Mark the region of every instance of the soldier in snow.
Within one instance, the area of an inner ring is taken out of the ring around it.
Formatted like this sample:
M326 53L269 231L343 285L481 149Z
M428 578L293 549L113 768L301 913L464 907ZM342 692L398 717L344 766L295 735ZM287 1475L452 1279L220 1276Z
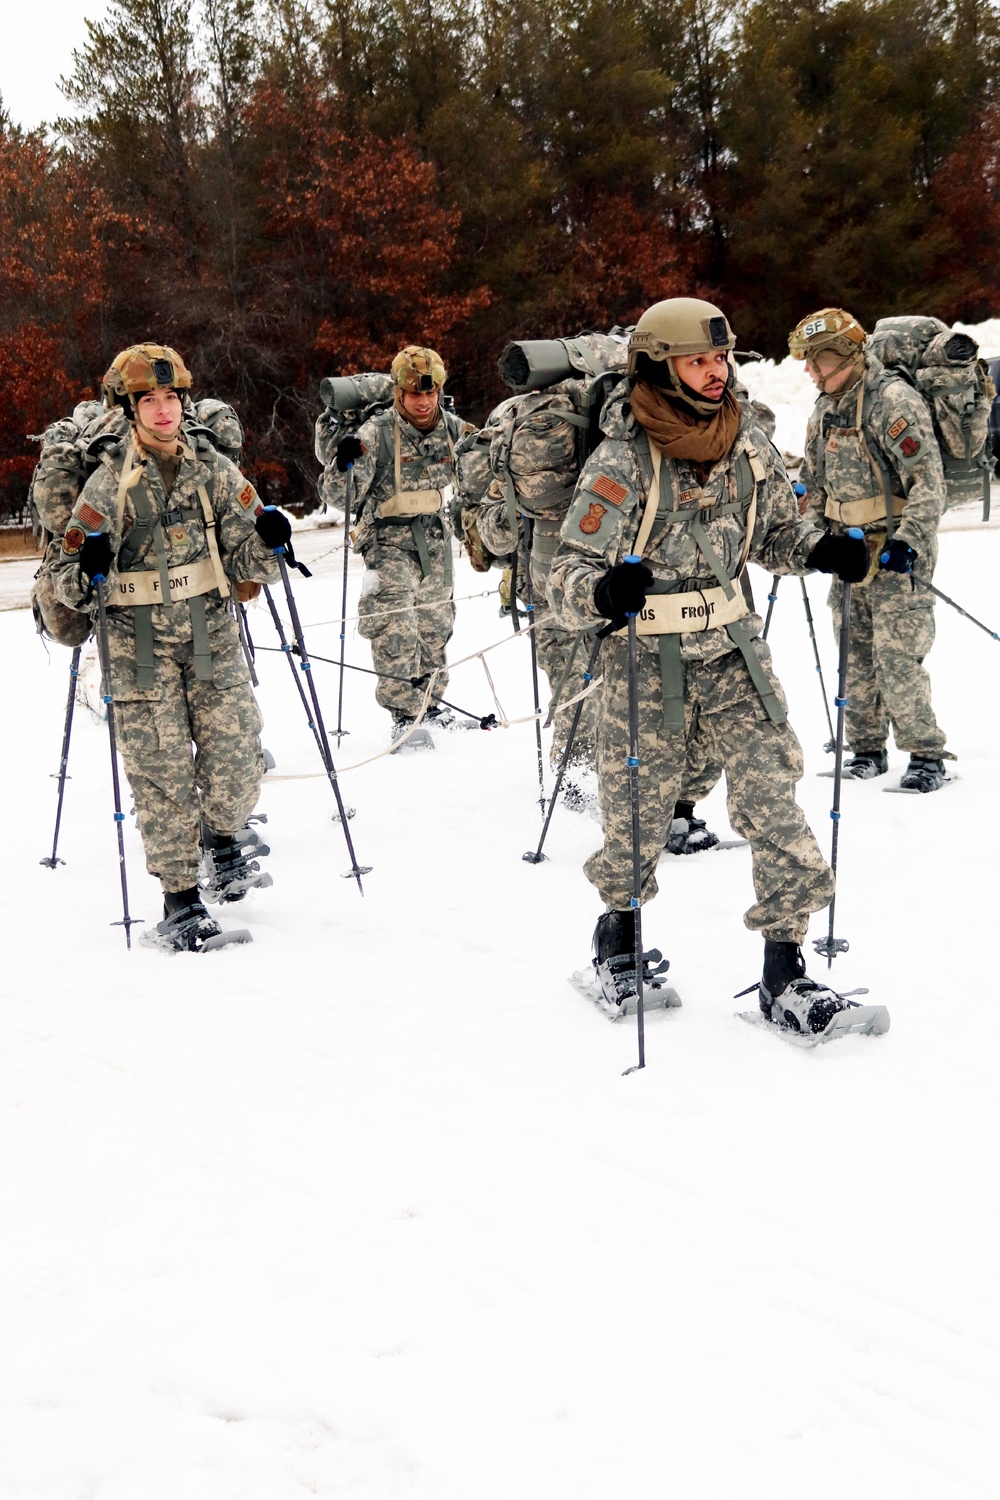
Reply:
M472 426L441 407L440 393L447 375L441 358L434 350L410 345L397 354L390 366L394 384L394 406L373 416L354 434L341 439L334 455L340 483L327 486L328 503L345 506L347 469L352 465L356 482L354 548L362 554L367 571L361 592L359 632L370 641L377 677L376 700L393 714L392 742L408 734L407 746L433 748L433 740L425 728L413 729L433 669L444 668L455 616L451 531L443 491L453 483L455 444ZM446 669L437 676L426 720L446 728L452 717L438 702L449 681Z
M602 425L606 436L581 473L549 577L549 600L567 629L582 629L608 619L614 631L604 643L597 754L605 842L584 867L607 906L594 934L595 964L607 1000L620 1006L636 990L632 880L626 615L640 611L638 653L642 903L656 895L655 869L690 757L700 757L725 768L730 820L751 845L756 899L743 920L766 939L759 1001L766 1016L781 1025L819 1032L846 1001L807 977L801 950L810 915L829 904L834 878L794 797L803 770L801 747L787 722L784 695L770 668L770 653L739 584L748 558L772 573L836 572L852 582L865 575L867 551L862 540L827 533L801 517L786 474L751 411L734 398L729 353L736 341L723 312L705 301L678 297L656 304L643 315L629 341L628 375L607 404ZM641 564L623 562L632 553L644 558Z
M788 338L792 356L804 360L819 393L809 420L800 480L806 488L805 514L836 537L851 525L864 529L871 561L863 585L852 590L845 732L854 755L844 769L856 778L871 778L887 772L887 737L891 722L897 746L911 757L899 785L922 792L936 791L944 782L945 736L934 715L929 674L922 664L934 641L934 598L929 590L918 588L912 575L931 581L937 557L937 531L946 495L940 451L926 402L905 380L885 370L874 354L865 351L866 332L848 312L830 307L803 319ZM843 588L835 581L828 596L838 633Z
M225 901L239 900L251 886L272 883L246 854L242 830L257 801L263 770L259 714L231 607L232 586L273 581L279 572L273 549L288 542L291 528L284 515L264 508L251 484L206 437L190 447L183 429L182 395L191 387L191 375L174 349L143 343L119 353L104 379L105 401L121 408L129 422L124 438L101 451L100 463L75 501L52 572L56 596L71 609L93 608L93 579L104 576L114 706L124 764L133 794L149 871L162 881L165 918L149 936L158 946L195 951L221 932L202 902L197 876L204 857L210 896Z

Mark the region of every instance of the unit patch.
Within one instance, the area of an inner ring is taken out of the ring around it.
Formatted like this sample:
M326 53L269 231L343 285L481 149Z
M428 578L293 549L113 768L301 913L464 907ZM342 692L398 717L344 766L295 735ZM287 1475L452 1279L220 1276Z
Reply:
M920 450L921 445L920 441L910 436L903 439L899 446L900 453L907 458L913 458Z
M597 478L590 486L591 490L614 506L619 507L628 495L628 489L615 481L609 476L602 473Z
M174 526L170 528L169 533L171 540L178 545L183 543L186 538L186 532L184 526Z
M248 482L237 496L240 505L245 509L249 508L257 498L256 493L252 486Z
M105 517L87 502L82 502L76 512L77 518L92 531L99 530L104 523Z
M905 418L899 417L888 427L887 434L890 440L896 440L909 424Z
M84 533L79 527L70 527L66 532L63 538L63 551L68 554L75 554L79 552L83 544L84 538Z
M606 507L592 502L586 515L581 518L579 528L584 534L593 535L599 531L603 517L608 513Z

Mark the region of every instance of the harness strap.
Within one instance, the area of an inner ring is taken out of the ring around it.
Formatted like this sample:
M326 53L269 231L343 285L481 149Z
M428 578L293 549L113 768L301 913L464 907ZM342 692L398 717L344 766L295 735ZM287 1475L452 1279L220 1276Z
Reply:
M855 425L862 446L877 478L884 498L886 514L886 530L888 544L892 543L895 532L895 518L893 512L893 496L887 476L883 468L874 458L866 440L863 423L863 408L866 389L866 382L863 377L859 384L856 408Z
M206 539L216 578L218 590L223 599L229 598L230 592L230 584L222 563L216 532L216 520L207 488L204 484L199 486L197 492L201 507L206 530ZM184 456L194 461L198 461L195 452L181 441L181 451Z
M134 615L136 673L136 686L141 689L152 689L155 685L155 661L154 657L152 607L147 605L135 608Z
M729 623L724 628L736 647L740 650L752 681L760 696L771 722L779 726L786 722L787 715L762 664L753 647L754 638L750 633L750 627L746 618Z
M192 642L196 680L203 682L213 682L213 657L207 623L205 596L199 595L188 600L192 630Z

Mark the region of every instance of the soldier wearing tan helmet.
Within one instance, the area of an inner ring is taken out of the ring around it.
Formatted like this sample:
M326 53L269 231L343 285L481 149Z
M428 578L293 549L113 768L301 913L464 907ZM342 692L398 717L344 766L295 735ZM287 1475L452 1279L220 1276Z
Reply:
M940 451L925 400L866 349L866 332L851 314L840 308L825 308L804 318L788 337L791 355L804 361L819 393L808 423L805 457L799 477L806 490L805 513L837 537L851 525L864 530L871 562L862 585L852 589L846 732L853 754L844 772L860 780L883 775L888 769L887 740L891 724L898 748L910 754L900 785L909 790L930 792L944 782L945 736L934 715L929 674L922 664L934 641L934 595L915 586L911 573L931 581L937 557L936 535L946 496ZM842 590L835 579L829 596L835 631L839 634Z
M182 394L191 388L191 375L176 350L153 343L131 346L116 357L104 379L105 401L122 409L129 423L124 439L102 451L101 460L73 507L53 574L55 593L70 609L94 608L93 589L102 587L106 597L113 698L124 765L133 794L149 872L161 880L165 918L143 936L159 947L197 951L221 932L201 900L238 901L252 888L272 883L248 854L244 828L258 798L263 766L259 715L231 606L234 585L271 581L279 574L273 548L287 542L291 528L280 512L265 510L252 485L212 443L184 429Z
M392 716L392 742L407 736L406 748L434 748L427 729L414 726L432 670L444 667L455 616L451 532L445 496L453 482L455 442L471 427L440 404L446 373L441 357L432 349L410 344L396 355L391 366L394 390L393 406L374 415L353 435L342 438L335 453L337 480L327 480L326 499L337 506L346 505L348 467L354 466L353 539L367 570L361 594L359 631L370 643L377 676L376 699ZM452 718L438 702L448 683L447 671L439 672L425 718L445 728Z
M605 438L583 468L550 575L550 601L568 630L611 622L602 656L597 759L605 838L584 869L606 905L594 935L595 966L609 1011L626 1003L636 990L628 711L629 679L626 616L638 612L638 660L641 905L657 894L656 867L688 765L701 761L725 768L731 824L751 844L756 898L743 921L765 938L760 1008L778 1025L820 1032L847 1002L806 977L801 950L811 914L830 903L833 876L794 797L804 763L743 577L749 559L770 573L803 574L816 567L858 578L867 562L863 543L847 538L828 541L816 523L801 518L783 466L750 407L734 395L733 332L720 308L696 298L674 298L656 304L642 315L630 340L627 377L612 395L601 419Z

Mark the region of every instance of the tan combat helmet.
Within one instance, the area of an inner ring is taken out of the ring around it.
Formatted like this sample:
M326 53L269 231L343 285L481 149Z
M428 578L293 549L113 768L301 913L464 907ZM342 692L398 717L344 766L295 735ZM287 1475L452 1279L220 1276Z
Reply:
M793 358L806 361L820 391L826 393L827 382L835 377L848 366L853 366L860 371L863 366L863 352L868 334L851 314L840 308L825 308L802 319L789 336L789 349ZM815 356L823 351L841 356L837 364L823 374L815 364Z
M735 347L736 339L727 319L720 309L712 303L697 298L672 298L658 302L642 314L629 338L627 374L636 373L638 355L643 354L655 361L671 360L674 356L687 356Z
M406 392L428 394L441 388L445 382L446 370L440 356L433 349L412 345L406 347L396 355L391 364L391 374L395 386Z
M179 354L167 346L147 343L129 347L116 356L102 382L106 405L110 408L120 404L130 417L134 414L133 399L156 389L189 390L192 383L191 376Z

